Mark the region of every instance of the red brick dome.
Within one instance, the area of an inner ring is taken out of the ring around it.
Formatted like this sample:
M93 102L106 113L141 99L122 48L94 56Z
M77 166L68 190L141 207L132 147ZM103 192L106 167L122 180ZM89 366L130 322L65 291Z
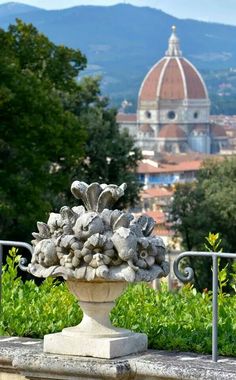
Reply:
M165 57L150 69L142 84L139 93L139 101L155 101L158 99L172 100L193 99L207 99L208 97L207 91L204 82L196 68L188 61L182 57Z
M152 128L149 124L142 124L141 126L140 124L139 130L140 132L145 133L153 134L154 132Z
M167 138L176 139L181 139L186 138L186 134L185 133L179 125L175 124L165 124L161 129L158 137L160 138L169 139Z
M179 48L179 40L175 33L175 27L172 27L172 34L169 40L169 45L165 56L152 67L144 79L139 92L139 103L148 101L155 102L158 100L172 100L195 99L208 99L208 93L204 82L200 74L194 66L189 61L182 57L182 53Z

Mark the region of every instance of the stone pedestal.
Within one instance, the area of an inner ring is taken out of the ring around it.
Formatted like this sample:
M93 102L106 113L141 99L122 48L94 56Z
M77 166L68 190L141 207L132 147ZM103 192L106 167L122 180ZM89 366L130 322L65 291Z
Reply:
M89 356L109 359L147 350L147 336L143 334L132 333L131 331L113 327L109 318L109 313L114 305L114 301L123 291L127 284L124 282L114 282L110 281L106 282L90 282L68 281L68 286L72 293L79 299L79 303L83 311L84 315L82 321L78 326L66 328L60 333L46 335L44 338L44 352L69 355L85 356Z

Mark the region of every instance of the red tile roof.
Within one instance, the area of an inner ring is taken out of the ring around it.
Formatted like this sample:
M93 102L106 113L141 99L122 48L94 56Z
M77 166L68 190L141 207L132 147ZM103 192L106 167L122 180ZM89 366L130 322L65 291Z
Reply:
M211 126L211 133L216 137L226 137L226 133L224 127L220 125L214 124L212 125Z
M158 99L179 100L187 98L192 99L207 99L208 95L203 83L204 83L200 75L194 66L184 58L176 57L168 58L170 57L164 57L152 67L144 79L139 92L139 101L155 101Z
M141 174L149 174L154 173L152 174L165 173L173 173L191 171L198 171L202 165L202 161L191 161L189 162L181 162L175 165L167 164L162 164L158 167L153 166L149 163L146 163L140 162L137 172Z
M170 164L176 164L181 162L198 161L202 161L210 157L212 158L214 156L207 154L209 155L195 152L190 152L192 153L177 154L163 153L161 159L163 163Z
M160 91L160 98L163 99L184 99L185 97L184 85L184 81L176 58L171 58L173 59L170 59L165 69L165 70L162 81Z
M157 227L156 232L158 235L158 236L162 237L160 236L172 236L174 235L174 231L172 230L167 230L169 229L164 230L158 228Z
M163 59L153 66L145 78L142 84L140 92L140 100L149 101L156 99L157 95L157 85L160 79L160 75L163 67L166 61L166 58L163 58Z
M146 199L162 197L170 197L173 195L173 191L164 187L159 186L155 186L155 187L148 189L145 190L141 192L141 197L142 199Z
M154 219L157 224L162 224L166 222L166 218L165 214L161 211L160 210L158 211L145 211L143 214L148 216Z
M118 123L122 122L125 123L123 122L132 123L130 122L134 123L137 122L137 118L136 114L120 113L118 113L116 117L117 124Z
M149 124L143 124L139 126L139 131L143 132L144 133L154 134L154 130L152 128Z
M186 80L187 92L187 97L193 99L199 99L208 97L205 95L207 95L204 88L202 80L200 79L200 75L197 71L189 62L182 58L181 57L181 62L182 66L185 76Z

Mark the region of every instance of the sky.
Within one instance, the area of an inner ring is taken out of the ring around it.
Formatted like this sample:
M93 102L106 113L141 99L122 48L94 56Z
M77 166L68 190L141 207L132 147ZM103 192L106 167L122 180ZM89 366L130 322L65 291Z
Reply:
M78 5L113 5L117 3L130 3L137 6L148 6L160 9L165 12L180 18L189 18L213 22L217 22L236 25L236 0L119 0L46 0L16 0L13 2L19 2L47 9L57 9L66 8ZM0 4L6 3L6 0L0 0Z

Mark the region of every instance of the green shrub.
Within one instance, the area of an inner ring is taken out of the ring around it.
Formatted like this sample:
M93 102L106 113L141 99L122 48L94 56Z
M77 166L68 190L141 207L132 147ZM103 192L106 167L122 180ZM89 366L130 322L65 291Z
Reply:
M169 293L164 283L161 290L157 292L144 284L139 284L134 287L130 286L128 290L118 301L116 306L112 312L112 318L115 325L125 327L137 332L145 332L148 336L149 348L170 350L191 351L205 353L211 353L212 319L212 293L206 290L202 293L197 292L191 285L185 285L179 292ZM219 352L224 355L236 356L236 296L230 296L225 295L219 303Z
M180 291L173 293L168 292L166 284L163 284L161 290L157 292L145 284L129 285L127 290L117 301L116 305L112 311L111 316L114 325L131 329L137 332L143 332L148 334L149 348L169 350L192 351L204 353L211 353L211 325L212 314L211 309L212 293L206 290L202 293L197 292L191 285L184 286ZM17 265L19 259L14 248L7 259L7 263L3 269L3 292L2 315L0 323L0 334L36 337L41 337L45 334L59 331L64 327L79 324L82 314L75 299L69 292L65 284L47 278L39 287L32 281L23 282L17 275ZM223 355L236 356L236 345L235 341L236 331L236 296L222 293L219 299L219 352Z
M82 313L73 295L70 294L65 284L54 280L50 278L46 279L39 287L31 280L24 283L17 275L17 268L20 257L16 255L16 249L12 248L7 259L7 264L3 267L2 286L2 314L0 324L0 334L5 335L11 335L34 337L41 337L48 333L61 331L64 327L73 323L74 325L79 323L82 317Z

